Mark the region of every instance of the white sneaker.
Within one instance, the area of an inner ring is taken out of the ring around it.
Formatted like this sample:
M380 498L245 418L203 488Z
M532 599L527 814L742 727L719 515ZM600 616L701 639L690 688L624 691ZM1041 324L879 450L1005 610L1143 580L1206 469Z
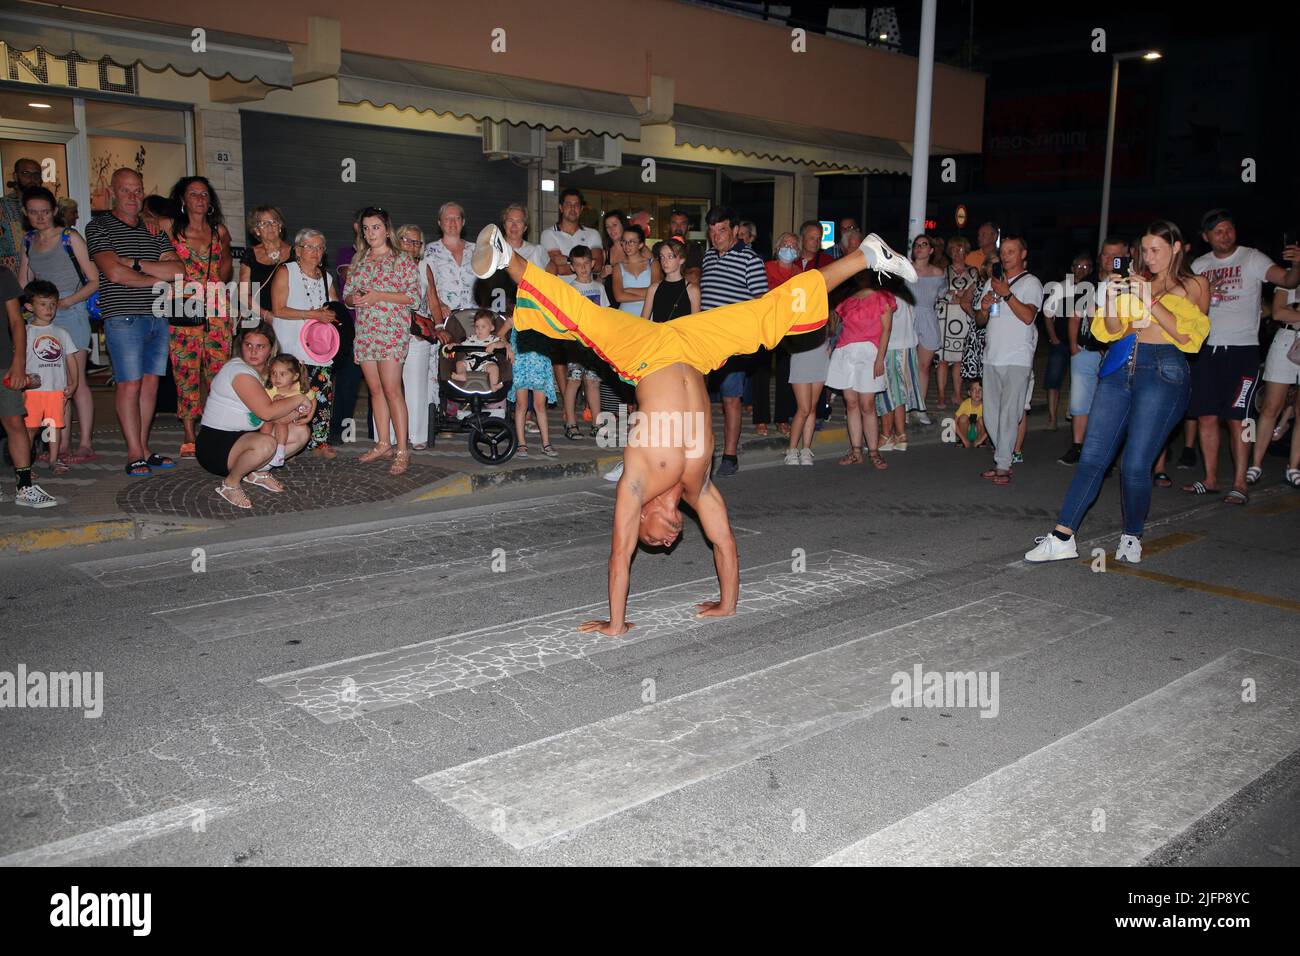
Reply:
M800 465L800 454L798 450L792 448L787 450L784 456L783 464L789 466L796 466Z
M621 462L603 476L604 480L617 483L622 477L624 469L624 464Z
M814 463L814 455L810 448L803 448L799 450L799 464L803 466L812 466Z
M471 261L471 268L475 275L482 279L487 279L508 265L514 253L513 249L508 245L496 224L492 223L484 227L480 232L475 242L475 248Z
M1122 534L1114 556L1116 561L1122 560L1132 564L1137 564L1141 562L1141 541L1137 536Z
M56 506L59 501L38 486L34 484L15 492L14 505L42 509Z
M931 426L933 423L925 410L921 410L913 413L914 419L915 422L923 426Z
M918 281L917 274L910 260L891 249L878 234L870 233L863 241L860 248L868 263L868 267L879 273L891 273L897 275L910 282Z
M1049 534L1043 537L1036 538L1036 547L1025 554L1025 560L1029 562L1044 562L1069 559L1074 559L1078 558L1076 542L1073 536L1067 541L1062 541L1053 534Z

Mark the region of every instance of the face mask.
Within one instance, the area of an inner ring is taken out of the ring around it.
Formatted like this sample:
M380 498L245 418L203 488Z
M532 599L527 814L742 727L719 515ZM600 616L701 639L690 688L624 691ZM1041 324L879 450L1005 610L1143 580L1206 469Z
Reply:
M794 262L798 255L798 251L792 248L783 246L778 251L778 257L781 262L788 264Z

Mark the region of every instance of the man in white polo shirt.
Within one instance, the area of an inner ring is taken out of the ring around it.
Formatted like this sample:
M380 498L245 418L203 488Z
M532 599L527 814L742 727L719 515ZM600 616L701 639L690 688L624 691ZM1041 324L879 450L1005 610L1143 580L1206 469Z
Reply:
M569 262L569 256L574 246L581 245L588 247L592 254L594 274L599 275L604 265L604 247L599 233L592 228L580 226L580 218L585 206L584 196L577 188L567 188L560 193L560 219L556 226L543 231L538 242L549 257L550 265L547 270L562 277L574 274Z
M1025 408L1037 339L1036 317L1043 301L1043 288L1039 279L1027 271L1027 243L1021 235L1009 234L1003 236L994 273L981 289L975 316L978 324L987 326L987 341L983 358L983 393L986 430L995 446L995 467L983 473L983 477L1001 486L1009 483L1019 424Z
M1206 478L1183 489L1197 495L1218 492L1217 463L1220 444L1219 420L1227 420L1234 469L1232 489L1223 500L1231 504L1244 504L1248 501L1246 474L1250 459L1244 435L1244 420L1252 415L1251 406L1260 371L1259 336L1261 317L1261 284L1267 282L1288 290L1300 286L1300 247L1290 246L1283 252L1291 267L1284 269L1259 250L1238 245L1234 222L1228 210L1215 208L1202 217L1202 237L1212 248L1192 263L1192 270L1210 280L1211 300L1209 309L1210 333L1192 367L1191 396L1186 415L1197 418Z

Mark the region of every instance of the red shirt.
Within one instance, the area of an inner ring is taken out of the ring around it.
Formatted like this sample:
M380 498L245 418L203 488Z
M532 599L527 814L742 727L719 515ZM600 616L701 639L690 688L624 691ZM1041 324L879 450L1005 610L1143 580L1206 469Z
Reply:
M769 260L764 264L769 290L774 289L796 275L800 274L810 268L820 268L828 265L834 261L827 253L819 252L815 260L811 260L805 265L801 259L797 258L790 266L788 271L778 259Z

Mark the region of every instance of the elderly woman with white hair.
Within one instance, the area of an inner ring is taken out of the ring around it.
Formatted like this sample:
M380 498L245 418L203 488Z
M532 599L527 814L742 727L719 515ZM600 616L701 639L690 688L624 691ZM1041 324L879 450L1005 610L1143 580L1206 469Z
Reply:
M310 435L306 447L315 457L334 458L337 454L328 442L334 387L331 365L332 357L327 358L301 339L304 323L315 321L337 326L338 318L328 303L337 300L337 291L325 263L326 239L318 229L302 228L294 237L295 261L288 262L274 273L270 287L271 321L281 353L291 355L303 364L309 379L309 390L315 390L316 408L309 425Z

